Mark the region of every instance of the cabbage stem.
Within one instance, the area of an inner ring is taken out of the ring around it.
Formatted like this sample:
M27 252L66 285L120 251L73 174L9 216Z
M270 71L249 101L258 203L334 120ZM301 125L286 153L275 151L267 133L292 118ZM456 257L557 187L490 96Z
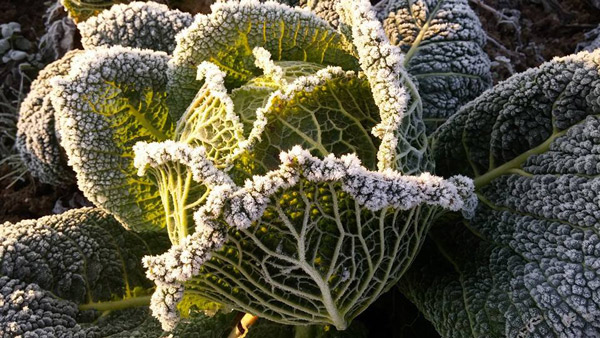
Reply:
M245 313L241 319L236 325L233 329L228 336L228 338L242 338L246 336L249 328L257 321L259 317L248 313Z
M473 180L476 190L478 190L489 183L494 179L502 175L514 173L514 169L520 169L521 165L531 156L540 154L545 152L549 149L552 142L558 138L566 134L569 129L566 129L560 132L554 133L545 141L536 147L529 150L523 153L509 161L489 171L483 175L477 177Z

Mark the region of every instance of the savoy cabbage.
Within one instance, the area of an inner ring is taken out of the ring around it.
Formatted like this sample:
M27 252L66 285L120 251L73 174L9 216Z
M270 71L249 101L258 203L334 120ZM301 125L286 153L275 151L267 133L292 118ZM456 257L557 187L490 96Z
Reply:
M199 15L178 37L174 54L119 46L95 48L74 59L69 75L54 79L53 103L57 110L62 144L77 175L79 187L93 203L113 214L124 226L137 231L155 231L165 227L174 246L165 254L144 258L148 277L157 284L150 307L165 329L175 328L179 301L199 297L285 324L333 324L340 330L400 277L418 250L427 228L440 207L456 210L473 208L472 183L461 175L445 180L426 173L411 177L403 173L420 173L430 167L417 89L403 69L400 50L389 43L368 2L339 5L340 20L352 28L352 42L308 10L294 9L274 2L240 1L214 4L210 15ZM410 128L398 128L403 120Z
M399 286L444 336L589 336L598 335L596 226L598 217L596 133L600 108L599 51L561 58L516 76L481 94L490 86L489 61L482 49L486 37L466 0L385 0L372 7L369 1L271 1L243 0L215 2L210 14L191 15L149 2L118 5L78 24L85 50L72 52L42 72L21 113L19 147L32 172L46 182L60 185L75 176L79 187L96 208L2 226L0 252L0 331L22 336L159 336L163 335L219 337L239 329L240 316L261 318L246 336L344 336L321 325L331 325L351 336L365 335L360 326L349 326L354 318L400 280ZM39 127L29 127L37 118L45 122Z
M133 299L137 290L147 293L152 284L145 278L140 260L143 255L163 251L168 242L165 236L153 236L145 238L126 230L111 216L97 209L84 208L70 211L60 215L43 217L37 220L27 220L15 224L5 223L0 227L0 321L0 331L4 336L49 337L92 336L93 331L101 331L100 327L86 325L76 320L87 317L81 313L77 305L110 300L115 298ZM88 314L87 321L92 322L94 317Z
M479 20L466 1L458 0L422 0L418 1L404 0L383 0L376 4L377 16L383 21L383 26L392 43L399 46L405 54L404 65L409 73L414 76L419 85L419 91L423 104L423 119L432 126L438 125L453 114L463 105L476 97L491 85L490 62L482 49L486 39L486 34L480 27Z

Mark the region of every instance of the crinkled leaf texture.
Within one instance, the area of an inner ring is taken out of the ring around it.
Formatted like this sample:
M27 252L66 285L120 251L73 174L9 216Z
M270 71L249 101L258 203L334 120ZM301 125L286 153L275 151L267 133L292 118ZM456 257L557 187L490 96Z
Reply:
M69 168L65 154L59 144L59 135L57 131L55 111L50 99L50 94L53 88L50 81L53 77L65 75L69 72L70 66L73 58L83 52L78 49L67 53L63 58L50 64L41 71L38 76L31 84L31 89L21 105L19 112L19 118L17 126L17 133L16 146L23 162L27 167L30 173L44 183L55 185L66 184L73 184L75 180L73 171Z
M416 254L432 219L442 207L457 210L470 208L472 185L468 179L457 177L446 180L425 173L415 176L404 175L401 171L420 172L430 164L424 150L415 145L423 144L424 132L419 101L411 82L401 65L402 57L398 48L390 44L369 2L348 3L339 18L357 28L352 31L358 52L354 63L362 67L362 73L331 66L327 61L314 62L287 60L263 47L264 38L249 41L243 32L235 31L246 48L252 48L250 55L239 59L257 69L240 77L210 56L196 67L201 88L177 125L174 140L157 143L137 143L135 163L141 174L150 173L165 191L172 191L165 177L177 172L206 187L206 192L199 203L189 205L198 207L191 224L176 224L176 236L171 236L174 245L166 254L145 259L149 277L157 283L151 308L166 330L177 324L177 303L183 298L198 295L233 308L277 322L296 325L332 324L341 329L398 280ZM326 25L312 14L272 3L261 5L256 0L215 5L211 21L237 13L235 20L245 23L244 16L265 12L277 19L285 12L289 18L309 16L294 28L300 32L310 31L314 22ZM195 24L181 34L180 38L204 40ZM406 145L413 147L421 160L413 161ZM171 194L165 204L176 206L179 199ZM331 41L343 41L343 37L332 31ZM237 87L228 94L227 85ZM197 19L204 25L206 16Z
M77 174L78 185L88 199L101 208L111 213L128 228L138 231L158 230L164 227L164 215L158 190L149 178L137 177L132 158L132 146L139 141L160 141L168 139L172 133L173 127L166 105L166 73L168 57L165 53L117 46L109 49L101 48L86 52L74 58L71 70L67 76L55 79L52 101L58 113L61 136L61 143L69 158L69 163Z
M152 284L144 275L141 260L142 255L159 253L167 249L169 241L166 236L161 234L139 235L124 229L113 217L98 209L84 208L68 211L62 214L0 225L0 337L79 337L84 338L119 337L127 338L136 337L165 337L170 335L162 331L160 324L151 314L148 307L149 297L144 295ZM171 333L175 337L222 338L235 326L235 313L221 314L211 317L192 311ZM122 308L117 307L105 313L92 310L100 305L115 304L123 300L130 303Z
M94 335L97 331L92 327L83 328L78 320L93 320L94 314L79 312L77 304L132 297L135 287L146 289L152 286L151 282L145 278L141 264L141 257L146 254L159 253L166 248L166 236L155 236L145 239L122 228L113 217L97 209L84 208L68 211L63 214L22 221L15 224L5 223L0 226L0 330L3 336L18 336L33 337L46 335L61 337Z
M390 44L368 1L352 2L340 7L339 19L352 28L352 42L311 12L270 2L246 0L215 4L211 15L197 15L193 24L179 34L172 59L166 53L122 47L99 48L75 59L70 74L56 80L52 101L59 114L62 144L77 175L79 186L92 201L134 231L148 231L166 227L173 245L167 254L146 257L147 274L157 285L150 308L166 330L176 328L180 311L199 297L285 324L333 324L340 329L348 328L349 322L398 280L415 256L432 219L444 208L455 210L472 208L472 183L460 175L447 180L425 173L432 166L427 152L421 100L402 64L404 60L399 48ZM272 153L281 153L279 160Z
M383 21L384 28L391 42L401 48L406 54L404 64L408 72L416 79L423 104L423 117L428 125L436 126L452 115L463 105L476 97L491 85L490 61L483 49L486 39L486 35L476 15L470 8L467 0L383 0L376 5L378 18Z
M191 14L175 10L171 10L165 5L149 2L132 2L128 4L118 4L77 25L82 37L82 44L85 49L92 49L98 47L119 45L127 47L142 48L171 53L175 47L175 37L177 33L190 25L193 19Z
M325 22L306 10L294 9L269 1L263 4L257 1L233 1L216 3L211 6L212 13L207 15L198 15L192 25L178 36L177 43L169 69L170 104L174 118L179 118L185 110L202 84L196 80L196 68L202 61L210 61L227 72L226 82L227 88L235 88L263 72L254 64L253 47L262 47L272 54L274 60L314 62L320 64L341 66L346 69L357 69L356 58L351 55L350 46L334 29Z
M32 89L20 107L18 129L17 146L22 158L32 175L38 178L45 183L56 185L75 182L75 176L68 165L64 151L59 144L60 134L56 132L54 107L51 103L50 94L53 88L49 81L56 76L66 76L69 72L72 59L83 52L78 50L69 53L59 60L47 66L32 84ZM152 2L133 2L127 5L123 4L114 6L78 25L82 38L82 43L86 50L91 50L97 47L106 47L116 45L150 49L170 53L175 47L175 35L192 23L191 14L169 9L165 6Z
M435 155L439 170L446 174L461 173L474 176L480 202L473 219L465 223L467 227L447 225L436 228L422 258L401 282L401 287L434 324L443 337L546 337L550 336L589 337L600 335L600 239L598 235L600 220L599 188L600 158L600 49L556 59L506 80L466 106L435 133Z

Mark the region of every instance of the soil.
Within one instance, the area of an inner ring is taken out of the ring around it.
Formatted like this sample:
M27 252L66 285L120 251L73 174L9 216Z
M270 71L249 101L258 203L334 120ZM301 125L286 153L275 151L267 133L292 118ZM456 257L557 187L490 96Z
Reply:
M492 69L495 82L503 80L514 74L536 66L557 56L565 56L575 52L578 43L584 41L584 33L600 25L600 9L593 6L590 0L468 0L477 14L489 38L485 49L493 63ZM503 57L511 61L509 65L501 61Z
M68 186L57 187L41 183L27 174L24 180L16 183L10 187L6 187L11 184L12 180L6 180L0 181L0 224L7 221L12 222L16 222L25 219L33 219L54 213L53 211L62 211L67 208L78 207L89 204L74 185ZM0 167L0 177L8 173L10 169L7 165Z
M17 22L21 24L23 34L28 40L33 41L40 37L44 34L44 24L42 16L44 14L47 7L44 1L36 0L9 0L0 2L0 23Z

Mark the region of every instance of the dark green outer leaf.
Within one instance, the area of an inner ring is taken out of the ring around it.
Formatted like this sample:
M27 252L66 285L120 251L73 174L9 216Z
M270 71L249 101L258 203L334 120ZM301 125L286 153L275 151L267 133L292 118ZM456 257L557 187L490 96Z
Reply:
M475 176L480 203L474 218L464 227L442 226L431 234L432 241L422 257L423 261L415 266L402 282L401 287L434 324L444 336L460 337L503 336L537 337L560 336L579 337L600 335L600 188L600 63L600 50L557 59L505 81L466 106L434 134L437 166L445 174L463 173Z
M67 163L67 159L59 143L56 131L55 111L49 96L53 87L50 82L53 77L67 75L70 69L72 59L84 51L78 50L68 51L64 57L46 66L32 83L30 91L20 106L15 145L19 152L21 159L32 175L38 178L41 182L54 185L75 183L75 175Z
M37 220L26 220L15 224L7 223L0 225L0 335L5 338L20 335L27 337L82 337L90 338L113 337L134 337L155 338L168 336L146 306L112 311L98 318L99 312L78 310L78 306L92 302L117 300L127 297L140 297L133 288L145 290L153 285L145 277L141 261L143 255L158 254L167 249L170 243L166 235L153 233L140 235L127 231L110 215L98 209L83 208L68 211L63 214L43 217ZM235 313L207 317L199 313L192 313L190 317L183 319L171 334L175 337L188 338L223 338L235 324L234 319Z
M419 93L423 102L423 118L431 126L435 126L452 115L463 105L477 96L491 85L490 62L483 49L486 40L486 36L475 13L470 9L467 0L384 0L377 4L378 16L383 22L384 28L392 43L399 46L406 54L405 65L408 72L415 77L419 86Z
M95 16L79 24L78 29L81 35L81 42L86 50L104 46L112 46L117 45L135 48L149 49L171 53L176 46L175 37L177 33L190 25L193 20L192 14L175 10L171 10L165 5L150 1L145 3L137 1L129 4L117 4Z
M145 276L140 257L149 254L160 253L168 247L168 239L163 235L143 238L131 232L127 232L113 217L98 209L82 208L56 215L43 217L37 220L27 220L14 224L4 223L0 227L0 331L9 334L23 334L67 336L86 333L77 322L91 316L78 313L77 304L132 297L134 287L145 289L153 285Z

